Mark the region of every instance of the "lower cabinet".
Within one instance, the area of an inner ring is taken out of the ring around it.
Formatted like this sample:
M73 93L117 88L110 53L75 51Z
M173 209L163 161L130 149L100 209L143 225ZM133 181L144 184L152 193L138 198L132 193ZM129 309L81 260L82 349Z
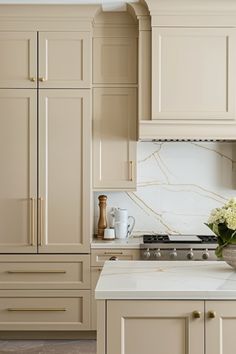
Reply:
M0 255L0 331L78 331L91 329L91 316L90 305L91 301L90 280L90 254L85 254L81 255Z
M98 339L98 354L144 354L142 353L154 354L233 354L235 350L234 340L236 324L236 301L195 301L181 300L177 301L155 300L107 300L104 307L100 301L100 303L103 307L98 307L104 309L104 315L100 316L99 319L102 329L99 328Z
M51 331L58 331L90 330L90 290L64 290L49 291L47 290L28 290L26 291L20 290L14 291L0 291L0 331L18 330L23 331Z

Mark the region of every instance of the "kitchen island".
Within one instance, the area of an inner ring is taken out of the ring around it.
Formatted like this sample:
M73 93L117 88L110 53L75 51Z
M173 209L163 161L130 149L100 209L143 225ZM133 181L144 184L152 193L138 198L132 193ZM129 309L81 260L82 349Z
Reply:
M106 262L97 285L95 295L98 302L98 349L97 354L226 354L232 354L236 352L234 341L236 330L236 272L224 262L194 262L188 261L168 262L122 261L120 262Z

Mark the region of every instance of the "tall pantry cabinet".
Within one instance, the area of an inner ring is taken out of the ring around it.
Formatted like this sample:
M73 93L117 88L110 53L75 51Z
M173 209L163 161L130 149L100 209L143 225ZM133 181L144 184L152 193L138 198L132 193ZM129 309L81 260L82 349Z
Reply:
M90 262L89 247L91 231L90 218L90 199L91 89L91 22L99 6L1 6L0 25L0 159L1 166L0 181L0 288L5 290L0 292L0 330L78 330L90 329L90 277L89 266Z

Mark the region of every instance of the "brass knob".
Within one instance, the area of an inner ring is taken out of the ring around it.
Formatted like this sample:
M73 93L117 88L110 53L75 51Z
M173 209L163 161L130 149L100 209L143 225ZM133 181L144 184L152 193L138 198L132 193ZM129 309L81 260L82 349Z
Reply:
M43 77L40 77L39 80L40 82L44 82L48 80L47 79Z
M194 319L197 319L201 317L201 312L200 312L196 310L197 311L193 311L192 315Z
M113 256L108 259L112 261L117 261L118 259L118 257L114 256Z
M30 80L31 82L35 82L36 80L36 78L35 77L31 77Z
M208 318L212 319L216 317L216 312L214 311L208 311Z

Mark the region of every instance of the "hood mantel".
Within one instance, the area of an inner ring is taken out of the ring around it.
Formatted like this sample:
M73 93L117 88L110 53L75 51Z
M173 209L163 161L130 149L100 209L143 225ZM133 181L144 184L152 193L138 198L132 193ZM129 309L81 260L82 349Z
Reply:
M236 2L231 0L145 0L150 13L152 38L151 47L151 79L149 83L151 90L151 102L150 117L140 115L140 124L139 137L142 140L163 139L236 140L236 105L235 101L236 93ZM148 98L144 96L143 101Z

